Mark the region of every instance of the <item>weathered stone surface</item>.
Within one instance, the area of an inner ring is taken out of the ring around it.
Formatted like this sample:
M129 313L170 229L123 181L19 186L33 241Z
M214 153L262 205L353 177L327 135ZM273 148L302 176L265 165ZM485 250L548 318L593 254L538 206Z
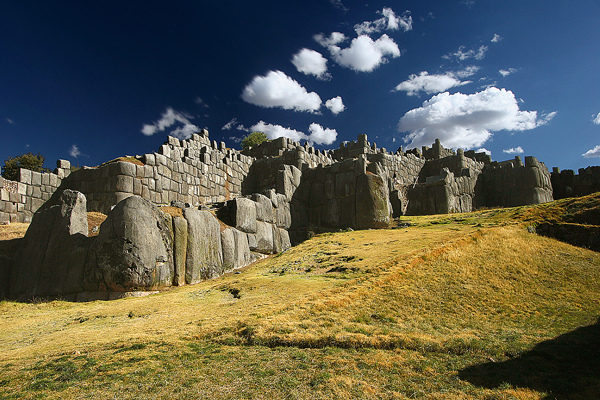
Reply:
M256 233L257 210L257 206L255 202L247 198L237 198L227 202L225 206L219 211L219 217L225 222L246 233Z
M273 222L273 213L274 215L273 206L271 200L265 196L261 194L254 194L253 199L256 204L257 220L260 221L271 223Z
M194 209L188 208L184 210L184 215L188 223L188 241L186 267L186 283L190 284L221 275L223 272L223 258L220 229L220 225L216 218L208 211L201 211Z
M265 254L272 254L274 249L273 236L273 226L274 225L259 221L257 223L257 230L255 235L256 239L256 247L254 248L250 247L250 250Z
M358 229L377 228L383 228L389 226L391 213L388 195L388 189L384 180L378 175L368 173L357 178L356 197L356 226Z
M17 299L29 299L35 296L57 296L82 291L84 266L89 243L87 239L86 197L81 193L70 190L65 190L60 193L56 193L46 204L37 211L25 236L23 244L15 259L10 281L10 297Z
M187 250L188 238L188 224L186 219L182 217L173 217L174 239L174 274L173 285L180 286L185 284Z
M118 203L101 226L99 235L90 250L85 276L86 290L120 292L126 291L160 289L172 285L174 276L173 231L171 216L163 213L154 205L148 201L137 196L132 196Z

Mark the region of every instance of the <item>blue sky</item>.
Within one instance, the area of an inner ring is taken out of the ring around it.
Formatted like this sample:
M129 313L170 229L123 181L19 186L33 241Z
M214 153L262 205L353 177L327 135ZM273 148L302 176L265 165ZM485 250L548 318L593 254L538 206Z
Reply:
M600 164L600 7L598 0L559 1L555 0L500 1L478 0L410 1L351 1L347 0L293 1L64 1L7 1L0 3L0 160L29 151L45 155L50 168L59 157L80 165L96 165L119 156L155 152L169 134L185 139L196 129L208 128L212 139L239 149L239 140L251 130L264 130L271 138L281 135L309 141L319 148L334 148L364 132L372 142L391 151L432 143L438 136L445 146L488 150L496 161L534 154L550 168L573 169Z

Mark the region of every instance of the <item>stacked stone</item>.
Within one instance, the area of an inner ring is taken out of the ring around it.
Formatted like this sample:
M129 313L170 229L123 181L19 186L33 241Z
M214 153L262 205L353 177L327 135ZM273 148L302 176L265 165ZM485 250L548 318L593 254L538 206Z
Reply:
M385 153L385 149L378 149L375 143L372 144L368 142L367 134L359 134L357 140L358 141L342 142L339 148L332 151L332 156L334 160L340 161L349 158L356 158L363 154L367 155L370 154L375 154L382 151Z
M565 170L561 171L555 166L551 174L551 179L553 191L553 195L555 199L560 199L568 197L574 197L583 196L600 191L600 166L593 166L582 169L584 168L579 169L577 174L572 170Z
M401 154L395 154L377 153L379 154L368 155L367 158L370 163L375 163L380 165L382 170L386 171L386 178L391 180L390 188L395 188L402 186L411 185L415 183L425 163L424 159L418 157L411 153Z
M450 149L445 149L441 144L440 140L437 138L431 148L426 146L422 146L422 154L425 159L430 160L435 160L451 156L455 154L454 150Z
M350 158L325 167L321 166L303 171L301 182L293 196L291 206L293 223L292 228L294 237L301 237L303 231L312 228L320 228L337 229L344 228L361 229L381 227L388 225L391 213L388 197L388 188L385 180L378 175L367 172L367 161L365 155L355 158Z
M65 160L57 160L57 167L53 173L44 173L36 172L21 168L19 172L19 180L15 182L0 177L0 223L11 223L15 222L24 223L30 223L33 215L52 195L60 185L63 178L70 174L70 163Z
M540 163L536 158L531 156L525 157L525 165L517 155L514 160L510 160L503 162L494 162L485 166L477 182L476 199L476 206L496 207L494 206L507 207L535 204L539 204L553 200L552 187L550 174L544 163Z
M242 195L242 183L245 179L254 160L234 150L226 149L225 144L209 140L207 131L203 130L198 134L194 134L189 140L181 140L170 136L167 142L161 146L157 153L145 154L136 160L143 165L127 161L116 161L105 164L97 168L84 168L72 174L65 184L65 187L82 192L88 197L88 210L108 213L112 207L122 200L133 195L138 195L157 204L169 204L176 202L198 205L222 201Z
M464 154L465 156L473 159L479 162L482 162L487 165L491 163L492 161L491 157L489 154L482 152L475 152L475 150L468 150L470 151L465 151Z
M264 194L253 194L251 198L236 198L225 203L217 212L219 219L234 228L245 234L250 251L266 254L278 253L291 247L290 240L287 230L291 225L291 218L290 203L284 194L276 193L273 189Z
M419 174L419 182L424 183L429 176L437 176L443 168L448 168L455 176L459 176L463 175L465 170L469 170L472 176L474 172L477 176L480 173L484 166L484 164L473 159L465 156L462 149L458 149L457 154L441 158L429 159L425 162Z
M457 176L448 168L444 167L438 175L427 177L425 182L417 184L408 191L408 203L406 209L406 215L416 215L439 214L473 212L474 204L475 187L482 168L464 169L461 176Z

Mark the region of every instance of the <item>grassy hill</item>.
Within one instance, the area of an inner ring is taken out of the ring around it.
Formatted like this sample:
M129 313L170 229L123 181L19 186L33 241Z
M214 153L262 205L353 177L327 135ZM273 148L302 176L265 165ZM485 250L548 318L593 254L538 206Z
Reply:
M30 303L0 302L0 398L95 398L328 399L332 398L389 399L600 399L600 254L528 232L545 221L585 225L599 212L600 194L535 206L481 211L474 213L404 218L392 229L322 234L290 250L220 278L142 298L131 298L107 302L73 303L59 301Z

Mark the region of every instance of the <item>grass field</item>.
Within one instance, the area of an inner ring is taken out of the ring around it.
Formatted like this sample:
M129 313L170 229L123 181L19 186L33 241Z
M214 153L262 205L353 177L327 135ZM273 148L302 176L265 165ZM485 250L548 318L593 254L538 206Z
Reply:
M73 303L61 301L25 303L0 302L0 398L78 398L137 399L203 398L218 399L415 399L600 399L600 254L529 233L527 227L552 218L559 220L596 212L598 195L570 202L565 201L539 206L448 215L402 218L401 228L322 234L284 253L258 262L234 274L142 298L131 298L107 302Z

